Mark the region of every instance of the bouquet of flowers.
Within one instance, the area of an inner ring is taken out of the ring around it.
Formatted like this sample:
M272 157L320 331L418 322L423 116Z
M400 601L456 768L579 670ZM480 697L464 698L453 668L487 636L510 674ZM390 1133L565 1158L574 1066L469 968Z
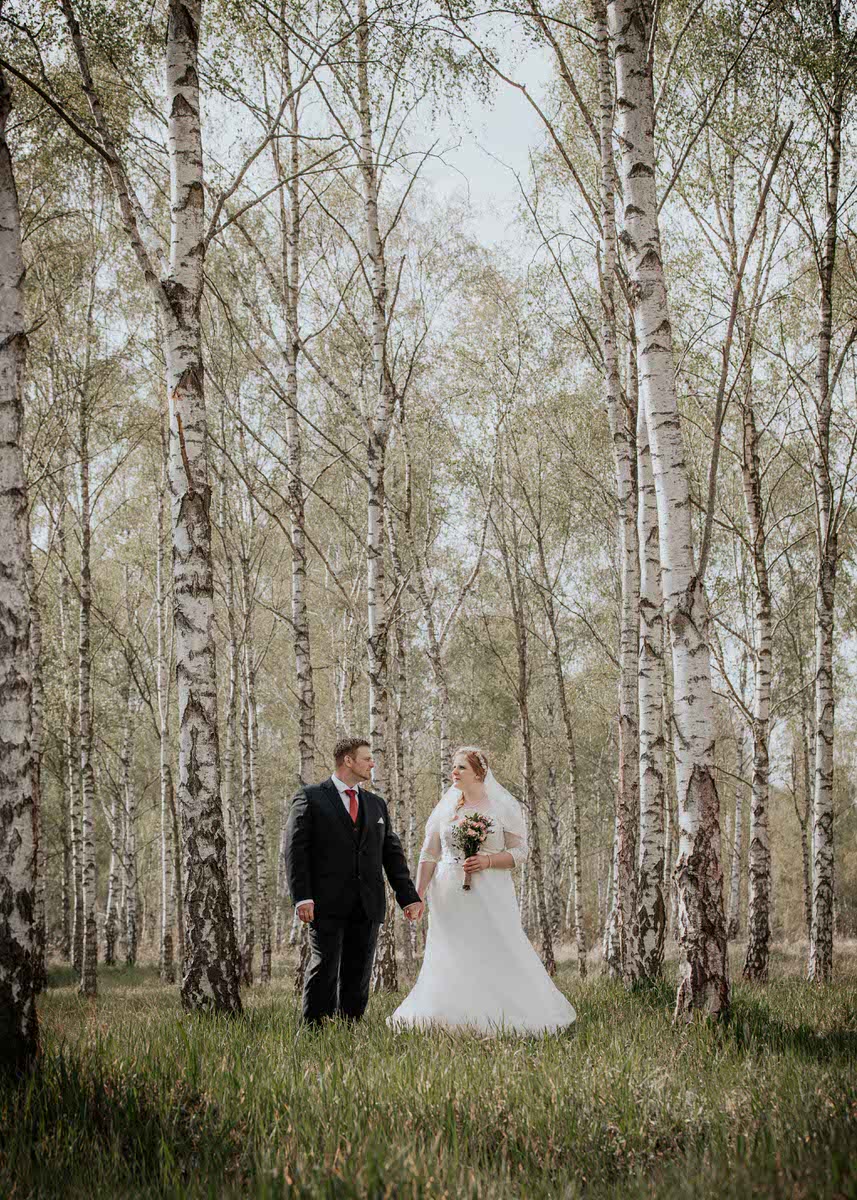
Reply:
M454 823L451 838L453 845L463 853L466 858L476 855L480 850L488 835L493 830L493 821L484 813L475 811L464 814L460 820ZM471 885L466 875L462 890L471 890Z

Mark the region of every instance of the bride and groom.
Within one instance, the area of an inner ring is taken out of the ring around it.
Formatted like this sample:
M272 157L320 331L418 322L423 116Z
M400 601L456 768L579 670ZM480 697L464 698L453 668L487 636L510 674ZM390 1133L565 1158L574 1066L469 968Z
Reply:
M424 957L416 985L388 1021L393 1026L468 1028L486 1033L511 1032L531 1034L557 1031L574 1023L576 1012L551 981L522 927L511 872L527 855L526 823L519 802L497 782L481 749L463 746L453 758L452 785L429 816L414 885L384 799L367 789L374 764L367 740L352 737L336 744L334 774L321 784L305 787L295 796L288 818L285 848L288 885L299 919L308 925L311 954L304 981L303 1020L312 1027L333 1016L358 1021L367 1007L373 957L385 909L384 873L408 920L419 920L428 906L429 924ZM459 847L461 822L474 813L486 816L491 825L478 854L465 857Z

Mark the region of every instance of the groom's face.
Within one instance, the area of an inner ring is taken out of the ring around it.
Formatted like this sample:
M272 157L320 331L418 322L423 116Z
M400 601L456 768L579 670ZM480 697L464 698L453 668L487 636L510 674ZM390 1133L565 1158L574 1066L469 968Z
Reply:
M355 776L362 782L368 782L371 778L374 762L370 748L366 746L359 746L353 755L346 756L345 762Z

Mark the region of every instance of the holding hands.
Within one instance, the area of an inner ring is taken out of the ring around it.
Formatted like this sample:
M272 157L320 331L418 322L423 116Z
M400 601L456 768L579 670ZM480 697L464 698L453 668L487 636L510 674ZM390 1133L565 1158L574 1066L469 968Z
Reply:
M296 910L298 918L303 923L312 923L314 919L314 901L307 901L299 904ZM410 903L403 911L407 919L412 921L421 919L424 915L425 907L424 901Z

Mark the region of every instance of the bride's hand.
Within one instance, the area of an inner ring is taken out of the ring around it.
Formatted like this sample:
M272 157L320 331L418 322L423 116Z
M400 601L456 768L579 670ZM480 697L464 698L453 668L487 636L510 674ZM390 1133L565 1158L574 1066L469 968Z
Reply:
M488 868L490 864L490 856L486 854L478 854L466 859L463 864L463 869L465 873L470 873L476 871L480 871Z

